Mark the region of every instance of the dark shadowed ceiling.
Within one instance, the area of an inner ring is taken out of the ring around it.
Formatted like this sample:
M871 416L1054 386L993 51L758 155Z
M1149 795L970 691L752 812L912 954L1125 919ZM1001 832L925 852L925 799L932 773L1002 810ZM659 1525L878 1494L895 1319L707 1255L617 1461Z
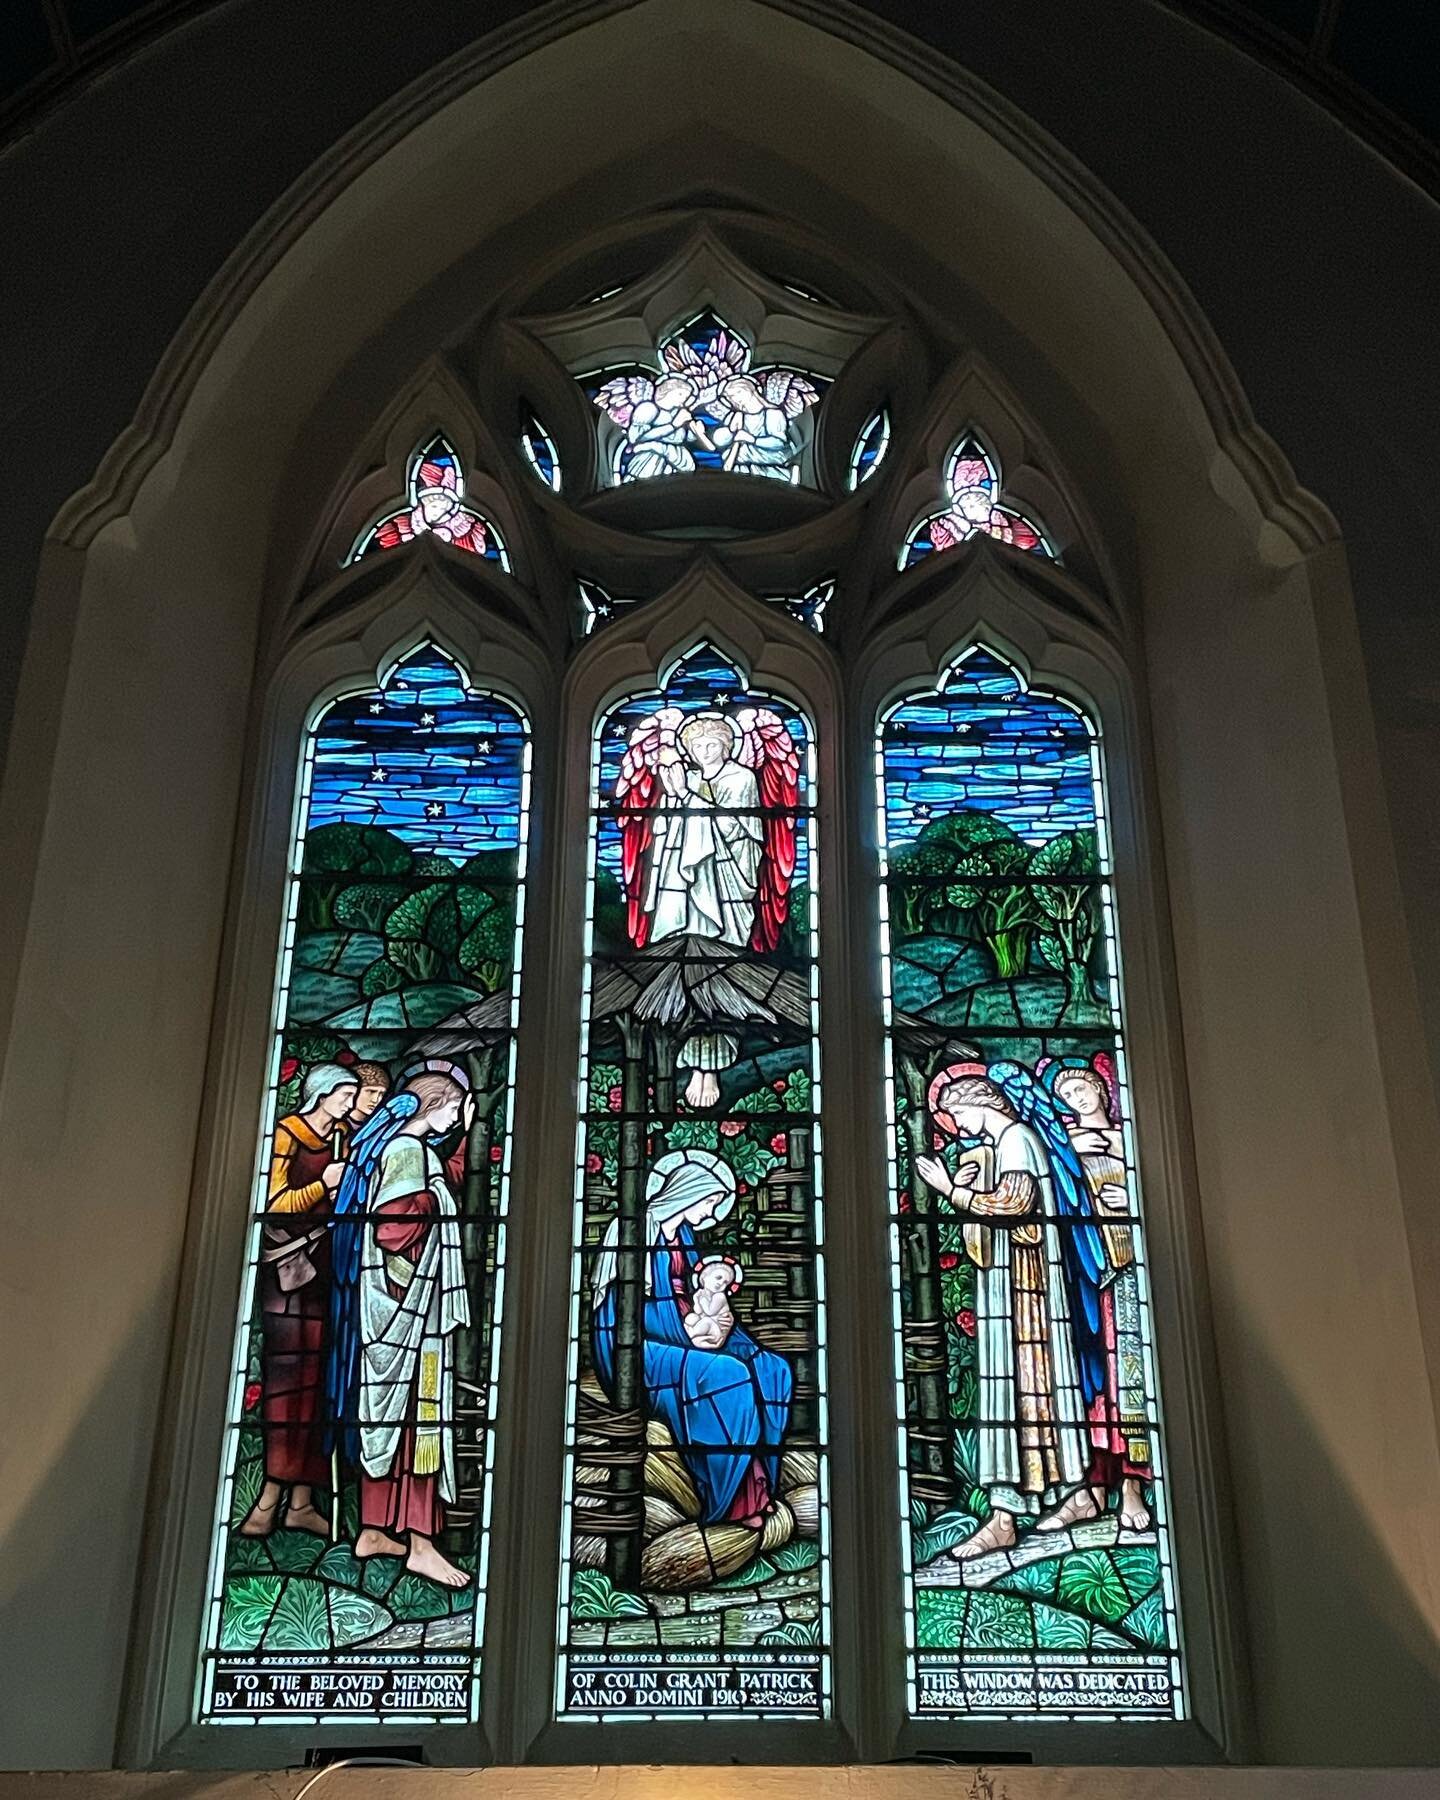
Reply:
M1440 193L1440 0L1162 0L1282 72L1434 193ZM0 137L7 136L89 78L148 39L229 0L0 0ZM883 2L875 8L924 38L930 4ZM337 10L337 30L343 27L343 7Z

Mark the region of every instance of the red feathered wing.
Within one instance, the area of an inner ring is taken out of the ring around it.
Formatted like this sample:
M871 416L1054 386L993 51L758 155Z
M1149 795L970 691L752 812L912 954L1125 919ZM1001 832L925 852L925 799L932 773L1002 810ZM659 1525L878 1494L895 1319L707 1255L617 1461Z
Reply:
M681 716L676 709L664 708L645 718L632 730L615 782L614 797L620 813L621 883L626 902L627 935L635 948L643 948L649 940L652 918L645 905L649 876L650 854L654 838L654 809L660 794L659 762L662 750L674 751L676 726Z
M760 806L766 811L762 826L762 856L757 877L754 918L750 948L766 954L776 949L789 911L789 893L796 865L796 807L799 799L800 755L797 744L778 716L767 709L745 709L734 716L742 735L739 756L756 774Z

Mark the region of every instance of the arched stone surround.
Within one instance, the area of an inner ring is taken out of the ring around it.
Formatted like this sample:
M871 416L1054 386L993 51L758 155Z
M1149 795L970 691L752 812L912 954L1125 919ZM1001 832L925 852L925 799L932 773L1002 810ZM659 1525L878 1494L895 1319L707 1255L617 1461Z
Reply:
M1436 1667L1436 1549L1422 1527L1440 1502L1433 1403L1415 1282L1434 1266L1433 1223L1420 1216L1435 1134L1423 1094L1404 1086L1407 961L1393 896L1339 533L1253 425L1221 355L1157 255L1062 155L969 83L943 98L905 72L778 9L745 4L718 48L698 6L618 9L512 63L454 69L376 127L380 137L327 160L299 218L220 276L160 374L135 431L55 524L43 571L5 814L17 847L15 982L3 1096L5 1188L66 1198L22 1214L19 1250L77 1269L71 1303L86 1331L55 1333L38 1283L17 1308L36 1419L3 1522L32 1568L63 1557L77 1585L75 1610L38 1628L87 1643L72 1665L111 1714L135 1576L139 1519L177 1287L190 1318L182 1251L201 1121L211 1119L232 960L224 948L237 828L260 788L256 680L268 678L305 543L333 500L352 446L414 369L417 347L446 342L473 310L476 284L514 280L571 226L724 182L726 195L855 239L1001 368L1082 490L1149 699L1150 755L1140 776L1164 847L1180 1018L1176 1076L1186 1086L1242 1557L1260 1746L1271 1755L1363 1753L1365 1720L1386 1695L1413 1712L1417 1756ZM674 75L702 42L745 83L746 109L731 131L695 123ZM648 69L656 100L643 119L615 108L614 81ZM72 1439L107 1458L106 1483L76 1482L66 1463ZM34 1643L5 1652L10 1693L34 1679ZM797 136L783 101L801 83L808 131ZM1363 1356L1334 1320L1364 1321Z

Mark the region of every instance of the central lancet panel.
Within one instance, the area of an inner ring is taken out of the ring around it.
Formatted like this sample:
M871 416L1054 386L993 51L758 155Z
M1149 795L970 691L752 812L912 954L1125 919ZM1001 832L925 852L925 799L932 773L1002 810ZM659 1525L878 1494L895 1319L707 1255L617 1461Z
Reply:
M755 690L720 653L701 646L673 668L663 686L616 703L597 726L592 757L584 1026L574 1214L566 1483L557 1706L564 1716L825 1716L829 1706L827 1476L820 1161L813 736L795 705Z

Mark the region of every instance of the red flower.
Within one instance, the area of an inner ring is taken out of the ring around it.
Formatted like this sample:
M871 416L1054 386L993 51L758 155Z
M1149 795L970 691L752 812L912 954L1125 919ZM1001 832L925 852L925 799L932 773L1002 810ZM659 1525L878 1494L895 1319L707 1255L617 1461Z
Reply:
M939 1257L939 1265L942 1270L952 1270L957 1267L960 1259L957 1253L951 1252L942 1252Z
M584 1167L587 1174L594 1175L600 1173L603 1167L602 1157L598 1153L592 1152L586 1155L584 1162Z
M741 1195L749 1192L749 1183L743 1179L738 1182L737 1190Z
M945 1140L942 1134L938 1133L932 1133L932 1148L936 1151L942 1151L945 1147Z
M357 1059L354 1051L347 1047L337 1052L335 1060L342 1065L349 1065L355 1063Z
M503 1146L497 1143L491 1145L489 1153L489 1158L492 1163L498 1163L502 1161L503 1155Z
M973 1338L976 1334L976 1316L972 1309L962 1309L955 1314L955 1323L963 1334Z
M734 1119L726 1119L719 1122L718 1129L720 1134L727 1137L734 1137L739 1135L743 1129L742 1121Z
M779 1094L783 1094L786 1090L787 1086L787 1081L784 1077L775 1080L772 1084L773 1091Z
M786 1155L788 1148L788 1140L786 1134L782 1131L774 1134L769 1142L769 1147L772 1152L778 1155Z
M262 1390L260 1382L252 1382L247 1384L244 1390L243 1409L247 1412L254 1410L258 1406L261 1396Z
M293 1078L299 1070L300 1064L297 1058L291 1056L283 1058L279 1070L279 1077L282 1082L287 1082Z
M908 1192L900 1192L897 1198L897 1203L898 1211L903 1214L911 1212L911 1199Z
M613 1112L621 1112L623 1105L623 1092L621 1087L617 1085L610 1088L607 1097L608 1108Z

